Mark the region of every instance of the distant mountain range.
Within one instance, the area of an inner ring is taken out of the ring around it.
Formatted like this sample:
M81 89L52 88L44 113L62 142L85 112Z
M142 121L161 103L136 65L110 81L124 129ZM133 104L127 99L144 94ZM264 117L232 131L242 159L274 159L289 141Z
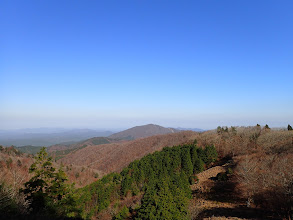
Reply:
M188 131L202 132L207 131L199 128L185 128L177 127L176 130L185 131L190 130Z
M99 131L91 129L51 129L43 128L41 129L31 129L9 130L0 130L0 145L8 146L12 145L17 146L33 145L34 146L48 146L62 143L67 142L67 144L73 143L88 139L94 137L105 137L114 133L110 131Z
M140 138L150 137L150 136L174 133L187 130L199 132L205 131L197 128L168 128L153 124L147 124L149 125L138 126L116 133L109 131L105 131L90 129L76 129L54 128L38 128L34 129L28 128L29 129L7 130L0 130L0 145L7 146L13 145L18 147L25 146L29 146L28 150L33 146L44 146L46 147L54 145L56 147L51 149L59 150L72 149L80 147L80 142L85 141L91 138L103 137L107 137L109 139L103 139L103 141L108 140L110 143L120 141L134 140ZM97 140L101 142L101 139Z
M172 128L167 128L157 125L151 124L147 124L149 125L138 126L119 132L111 135L107 137L96 137L85 140L75 143L69 144L71 143L63 143L50 146L48 149L49 153L50 152L58 151L67 151L63 153L59 152L58 155L63 155L68 153L75 149L79 149L85 147L83 146L88 146L104 144L123 142L152 136L164 134L175 133L179 132L180 131Z

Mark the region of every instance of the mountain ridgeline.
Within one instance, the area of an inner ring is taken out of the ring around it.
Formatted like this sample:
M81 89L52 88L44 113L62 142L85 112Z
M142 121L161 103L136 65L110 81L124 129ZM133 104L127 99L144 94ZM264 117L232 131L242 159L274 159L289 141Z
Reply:
M83 140L76 143L66 143L56 144L49 147L48 146L48 151L51 153L56 151L60 151L61 152L56 152L57 158L61 158L69 153L73 152L75 148L76 149L81 149L85 147L86 146L92 146L104 144L116 143L120 143L141 138L143 138L158 135L174 133L181 131L171 128L167 128L157 125L150 124L148 125L138 126L116 133L111 135L107 137L93 137L89 139ZM59 156L57 155L61 155L61 157Z

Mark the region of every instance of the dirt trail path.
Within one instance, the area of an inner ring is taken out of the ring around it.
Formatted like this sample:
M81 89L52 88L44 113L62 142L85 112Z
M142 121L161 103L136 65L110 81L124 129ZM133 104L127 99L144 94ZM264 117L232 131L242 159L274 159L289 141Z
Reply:
M209 217L199 217L200 213L215 209L219 210L222 209L234 209L237 205L232 202L214 200L207 197L210 197L212 188L215 186L215 180L213 180L217 175L218 174L222 172L226 172L227 168L227 164L226 164L222 166L216 166L209 169L198 174L197 176L199 180L196 184L192 185L191 188L194 193L193 205L193 210L195 214L193 219L202 219L206 220L211 219L217 220L224 219L222 220L231 219L244 220L243 218L231 217L220 216L216 217L213 216Z
M216 177L218 173L224 172L226 171L225 167L221 166L215 166L217 167L213 167L207 170L202 172L197 175L198 179L199 180L197 184L192 185L191 188L194 192L194 190L200 190L198 191L204 192L208 186L210 186L215 181L211 180L211 178Z
M233 166L233 161L232 163L228 163L222 166L216 166L209 169L197 175L199 180L196 184L192 185L191 188L193 192L194 197L190 206L190 211L192 219L209 220L249 220L276 219L269 213L264 212L260 209L249 207L247 207L245 201L235 193L235 187L236 181L234 175L228 176L228 181L217 181L215 177L221 172L225 172L228 168Z

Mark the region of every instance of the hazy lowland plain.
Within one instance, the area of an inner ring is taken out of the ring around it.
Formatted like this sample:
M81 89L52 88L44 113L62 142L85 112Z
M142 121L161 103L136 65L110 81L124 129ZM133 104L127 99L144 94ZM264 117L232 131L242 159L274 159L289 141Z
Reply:
M291 126L281 129L272 129L268 126L234 127L219 127L214 130L200 132L184 131L153 125L135 127L106 137L96 137L74 143L53 145L43 149L34 155L21 152L23 150L28 152L28 148L2 147L0 154L1 172L0 205L2 217L8 219L32 219L44 218L62 219L66 217L88 219L285 219L292 218L293 196L293 132Z

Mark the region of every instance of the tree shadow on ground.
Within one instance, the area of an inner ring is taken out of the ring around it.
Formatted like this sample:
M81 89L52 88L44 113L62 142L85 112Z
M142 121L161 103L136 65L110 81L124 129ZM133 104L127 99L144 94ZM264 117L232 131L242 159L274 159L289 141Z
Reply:
M275 214L273 211L260 209L261 208L249 207L246 206L246 201L241 195L240 191L238 191L237 182L235 176L231 175L227 181L219 181L215 178L211 178L214 182L214 184L210 191L204 194L205 199L208 200L217 202L222 203L229 203L235 205L235 208L229 207L217 207L204 210L200 215L198 219L215 216L235 217L239 218L252 219L274 219L279 220L283 219Z
M235 180L233 178L235 177L228 177L230 178L226 181L219 181L215 178L210 178L214 181L214 185L210 190L210 191L205 194L206 199L209 200L221 202L238 203L242 203L245 201L239 196L239 192L237 192L237 184Z
M201 219L214 216L215 217L224 217L222 216L229 217L233 217L249 219L266 219L270 220L271 219L278 220L282 220L283 219L279 217L274 215L274 213L270 211L266 211L258 209L253 208L249 208L245 206L238 206L240 207L230 208L214 208L205 210L201 212L197 219Z
M82 218L80 217L72 217L58 216L60 217L54 216L42 215L41 213L35 214L22 214L18 213L12 214L0 213L0 219L10 220L82 220Z

